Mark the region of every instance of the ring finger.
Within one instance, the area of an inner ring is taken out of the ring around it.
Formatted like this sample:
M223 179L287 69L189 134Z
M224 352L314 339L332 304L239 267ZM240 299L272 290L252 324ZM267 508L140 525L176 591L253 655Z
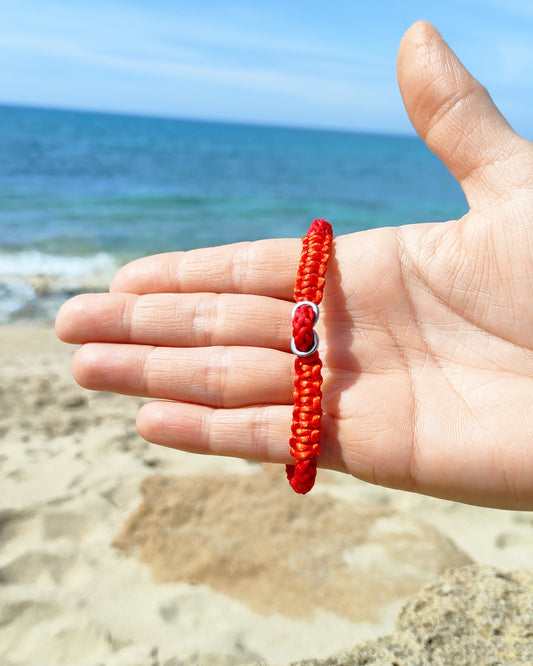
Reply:
M89 343L82 346L76 353L73 360L73 373L76 381L88 389L106 391L228 408L260 404L290 404L292 397L292 375L293 355L276 350L253 347L220 347L181 348L123 344Z

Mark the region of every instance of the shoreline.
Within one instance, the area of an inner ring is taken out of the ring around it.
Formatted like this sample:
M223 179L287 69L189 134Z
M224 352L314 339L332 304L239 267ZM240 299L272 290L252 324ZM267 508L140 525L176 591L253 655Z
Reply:
M111 280L121 264L118 257L106 252L98 252L87 255L67 255L53 254L30 249L12 252L0 251L0 325L31 325L35 324L52 325L58 309L67 299L79 293L107 291Z

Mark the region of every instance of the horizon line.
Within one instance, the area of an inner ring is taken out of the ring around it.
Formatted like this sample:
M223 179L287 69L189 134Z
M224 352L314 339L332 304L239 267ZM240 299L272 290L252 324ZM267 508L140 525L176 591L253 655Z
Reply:
M256 120L232 119L208 117L194 117L182 116L160 113L151 113L147 112L89 108L55 105L47 105L22 102L0 101L0 108L52 111L72 113L102 115L183 122L195 122L209 124L214 124L286 130L365 135L374 136L385 136L401 138L420 138L414 129L410 132L386 130L308 125L297 125Z

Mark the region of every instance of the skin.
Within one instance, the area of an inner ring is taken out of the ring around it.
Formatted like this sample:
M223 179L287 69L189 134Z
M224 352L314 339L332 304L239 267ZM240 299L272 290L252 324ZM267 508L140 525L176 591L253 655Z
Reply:
M398 79L406 110L416 130L462 185L470 210L461 220L372 230L336 237L317 329L324 366L323 431L320 466L345 472L373 483L478 505L533 510L533 145L516 134L497 110L485 89L467 72L433 26L419 21L405 33L398 53ZM57 316L56 329L61 340L81 345L73 359L73 375L83 387L155 398L140 409L136 424L141 435L151 442L189 451L282 463L290 462L288 442L291 418L293 357L289 348L292 295L301 245L298 239L277 239L147 257L125 266L114 278L109 294L81 295L67 302Z

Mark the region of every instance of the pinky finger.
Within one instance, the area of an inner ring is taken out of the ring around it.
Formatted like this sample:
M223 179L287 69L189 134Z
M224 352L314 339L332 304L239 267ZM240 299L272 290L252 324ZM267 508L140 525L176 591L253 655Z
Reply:
M150 442L194 453L234 457L263 462L286 463L291 462L288 443L289 439L292 407L282 405L255 406L233 409L218 409L195 404L166 401L153 401L142 406L137 417L137 428L141 436Z

